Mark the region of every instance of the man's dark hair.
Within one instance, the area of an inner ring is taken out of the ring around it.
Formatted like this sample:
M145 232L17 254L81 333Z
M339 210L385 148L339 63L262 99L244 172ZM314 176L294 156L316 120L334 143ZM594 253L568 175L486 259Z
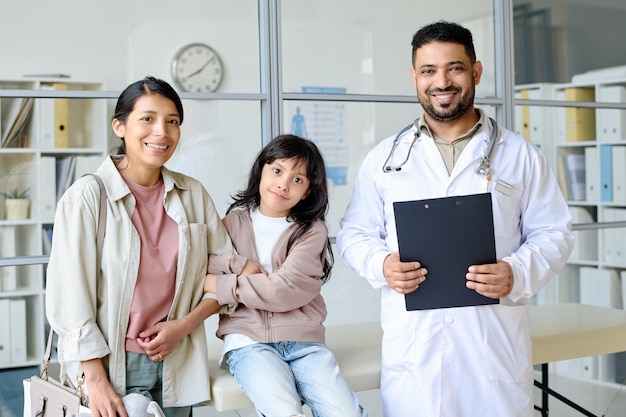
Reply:
M432 42L449 42L463 45L468 56L472 64L476 62L476 56L474 47L472 34L469 30L458 24L441 20L437 22L427 25L419 29L415 34L412 41L412 65L414 65L416 52L419 48Z

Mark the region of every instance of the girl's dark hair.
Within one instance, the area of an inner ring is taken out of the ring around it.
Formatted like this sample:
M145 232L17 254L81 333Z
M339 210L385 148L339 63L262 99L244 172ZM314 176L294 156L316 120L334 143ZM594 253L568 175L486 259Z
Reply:
M136 101L143 96L149 94L155 94L163 96L171 100L174 104L177 110L180 120L181 126L183 121L183 107L180 97L171 85L164 81L151 76L147 76L143 79L135 82L125 88L120 95L117 101L114 114L112 120L118 119L123 125L134 108ZM116 153L121 155L126 153L124 138L121 138L122 141Z
M306 163L306 175L310 183L308 196L299 202L291 209L287 219L296 223L300 226L297 232L292 235L288 243L289 247L308 230L314 221L319 220L324 221L329 205L326 171L323 157L313 141L293 135L287 134L278 136L268 143L259 153L248 175L248 181L246 189L240 191L233 197L234 201L227 210L227 214L238 208L253 210L260 206L260 197L259 186L264 165L273 163L277 159L295 159L296 163ZM324 257L323 275L321 279L323 284L328 280L334 261L329 239Z
M464 46L465 51L472 64L476 62L476 56L472 34L468 29L458 24L441 20L427 25L419 29L415 34L412 40L412 66L414 66L417 49L432 42L445 42L456 43Z

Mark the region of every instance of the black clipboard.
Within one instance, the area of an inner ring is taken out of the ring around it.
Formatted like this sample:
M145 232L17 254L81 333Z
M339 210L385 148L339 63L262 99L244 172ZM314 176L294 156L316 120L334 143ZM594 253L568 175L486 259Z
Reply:
M466 273L470 265L487 264L496 263L496 257L492 202L490 193L479 194L400 202L393 202L400 258L401 261L419 261L428 271L426 279L417 290L405 295L406 311L495 304L500 300L486 297L466 287Z

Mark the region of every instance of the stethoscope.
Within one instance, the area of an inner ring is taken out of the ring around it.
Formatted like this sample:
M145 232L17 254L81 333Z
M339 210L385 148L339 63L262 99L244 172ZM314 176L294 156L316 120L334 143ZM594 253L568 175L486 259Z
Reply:
M387 173L401 171L402 167L407 163L413 146L421 134L419 127L419 118L412 123L403 128L396 136L393 142L392 148L388 156L383 164L382 172ZM497 138L498 128L497 122L491 117L489 119L492 125L492 129L487 149L484 155L481 159L477 168L476 173L482 174L489 178L490 162L490 158ZM414 126L417 128L405 159L399 165L388 165L398 145L402 135Z

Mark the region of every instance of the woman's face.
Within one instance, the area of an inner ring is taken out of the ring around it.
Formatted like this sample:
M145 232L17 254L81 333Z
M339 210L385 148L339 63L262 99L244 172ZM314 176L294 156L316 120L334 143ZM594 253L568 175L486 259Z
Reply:
M137 99L132 112L128 115L125 124L116 119L113 122L113 130L118 137L124 138L129 167L136 168L142 167L147 168L159 169L167 162L174 152L180 139L180 118L175 105L170 99L158 94L146 94Z

